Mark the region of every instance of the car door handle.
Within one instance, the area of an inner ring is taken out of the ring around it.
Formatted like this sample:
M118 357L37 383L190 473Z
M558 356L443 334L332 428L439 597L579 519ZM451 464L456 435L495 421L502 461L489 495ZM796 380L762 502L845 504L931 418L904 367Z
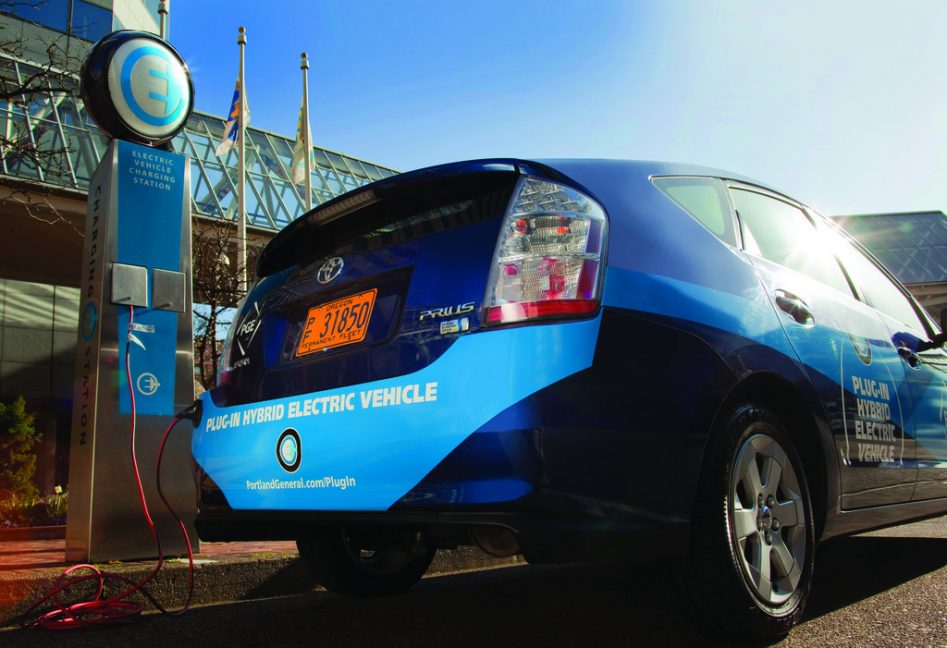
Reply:
M916 353L907 347L899 346L898 351L899 355L913 368L917 368L920 364L920 359Z
M811 310L805 302L797 296L787 291L777 288L774 292L777 306L792 317L797 322L804 325L810 325L814 323L814 316Z

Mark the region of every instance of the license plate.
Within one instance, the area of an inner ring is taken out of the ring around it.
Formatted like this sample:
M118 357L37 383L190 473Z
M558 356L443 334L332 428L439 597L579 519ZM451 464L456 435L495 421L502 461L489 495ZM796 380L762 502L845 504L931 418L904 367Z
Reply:
M338 347L363 341L366 335L378 289L372 289L311 308L308 312L305 326L296 351L297 357L332 348Z

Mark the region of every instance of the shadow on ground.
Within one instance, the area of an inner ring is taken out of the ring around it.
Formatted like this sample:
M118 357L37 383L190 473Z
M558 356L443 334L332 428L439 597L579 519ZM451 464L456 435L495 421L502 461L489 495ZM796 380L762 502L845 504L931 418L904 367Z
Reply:
M815 583L806 614L807 619L824 615L894 587L947 565L947 538L865 537L835 539L820 546L816 554Z
M645 566L572 565L552 567L518 567L427 579L405 595L373 600L346 599L320 592L201 608L180 619L152 616L133 626L73 633L0 633L3 646L49 645L54 640L57 646L124 646L129 644L156 646L448 646L452 647L517 646L692 646L713 645L695 633L680 609L665 564ZM817 567L818 581L807 613L809 619L827 614L947 565L947 539L861 537L839 540L821 547Z

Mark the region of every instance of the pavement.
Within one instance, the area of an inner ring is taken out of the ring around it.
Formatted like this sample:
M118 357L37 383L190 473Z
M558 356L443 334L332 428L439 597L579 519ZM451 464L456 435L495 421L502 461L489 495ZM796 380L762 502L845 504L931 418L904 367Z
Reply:
M786 640L785 646L845 646L882 645L947 647L947 516L831 541L819 548L816 586L806 614L808 620ZM236 608L200 608L204 610L219 609L223 626L233 626L233 641L213 645L263 645L239 634L251 631L241 625L241 615L279 616L265 601L313 601L312 596L324 596L301 564L293 542L203 542L196 557L193 605L226 604ZM61 531L23 533L0 530L0 629L14 627L31 604L49 591L66 567L65 544ZM614 567L567 567L549 571L549 579L578 578L581 586L543 583L542 569L537 584L527 586L530 593L512 591L503 605L515 607L547 590L554 592L589 589L584 596L574 592L567 599L589 597L588 616L600 620L610 596L627 603L629 582L626 568L609 575ZM439 551L426 577L460 574L436 581L443 583L487 582L490 593L498 583L519 582L520 574L538 570L498 570L494 568L524 564L521 558L496 559L475 548ZM673 595L668 586L660 606L645 606L630 627L620 627L622 640L616 643L603 636L600 645L626 645L627 637L637 632L654 632L665 637L669 627L684 628L679 642L661 640L661 645L702 645L679 612L666 612ZM170 610L182 606L187 592L187 559L168 561L148 589ZM154 560L97 564L98 568L139 580L153 569ZM645 593L665 579L662 575L641 573L630 580L643 582L641 600L651 600ZM587 582L586 569L602 578L615 580L613 590L605 586L601 595ZM342 641L339 645L380 645L375 636L361 636L363 642ZM407 629L402 645L426 645ZM488 596L477 590L470 606L479 609ZM558 599L552 593L545 604L537 604L537 609L556 608ZM400 614L421 618L423 612L401 612L392 616L391 625ZM549 645L561 644L562 637L551 631ZM19 635L0 631L0 644ZM348 638L352 628L343 624L337 631ZM532 628L536 633L546 626L537 618ZM479 611L470 621L472 628L482 621ZM896 643L878 642L879 635ZM468 596L459 590L453 596Z
M195 586L192 604L240 601L308 592L318 587L300 562L295 543L291 542L201 542L199 554L195 554ZM37 600L50 591L64 570L73 565L65 561L65 539L53 529L44 533L20 533L0 532L0 628L18 624L21 616ZM475 548L462 547L455 550L439 550L427 574L433 575L461 572L521 563L521 558L496 559ZM165 607L175 609L183 604L187 594L187 561L185 557L168 560L148 589ZM150 572L155 564L155 560L97 563L96 568L138 580Z
M172 617L149 612L137 623L67 632L0 630L0 645L5 648L97 648L143 646L154 648L193 646L213 648L355 648L391 646L401 648L481 648L485 646L602 647L718 648L733 645L711 642L698 635L678 602L666 561L647 560L637 564L579 564L482 569L427 578L404 594L374 599L337 596L322 591L197 606L184 616ZM819 547L813 591L801 625L771 648L947 648L947 518L943 517L857 536L831 540Z

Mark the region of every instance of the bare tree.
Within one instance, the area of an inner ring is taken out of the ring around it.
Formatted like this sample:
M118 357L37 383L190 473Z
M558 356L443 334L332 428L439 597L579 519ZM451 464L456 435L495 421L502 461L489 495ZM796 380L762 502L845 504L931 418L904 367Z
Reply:
M60 213L49 199L56 178L69 176L69 144L61 138L54 113L55 105L66 95L78 96L79 87L77 74L82 61L80 50L86 49L68 36L29 26L20 21L0 15L0 104L5 110L5 122L0 130L0 153L10 174L24 178L25 182L4 182L0 188L0 202L15 202L30 216L49 223L62 222L75 226ZM0 13L22 16L33 9L40 9L46 4L45 0L0 0ZM46 180L49 184L34 182Z
M221 349L220 333L232 324L233 310L243 295L239 289L238 280L240 265L236 251L236 230L232 221L195 219L192 245L194 317L194 351L200 383L206 390L214 386L219 365ZM259 245L248 240L248 274L252 279L255 258L259 255Z

